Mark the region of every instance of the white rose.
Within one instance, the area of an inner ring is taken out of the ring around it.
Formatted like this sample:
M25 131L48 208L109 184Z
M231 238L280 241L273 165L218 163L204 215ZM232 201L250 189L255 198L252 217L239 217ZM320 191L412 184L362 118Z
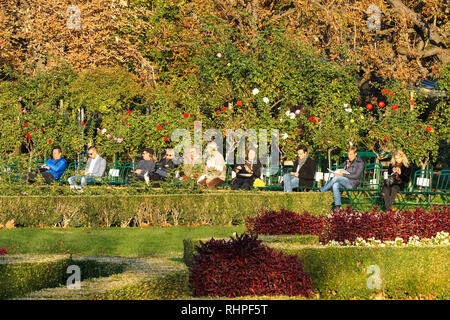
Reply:
M288 137L288 134L287 133L283 133L282 137L285 141Z
M267 104L268 102L269 104L269 99L266 97L264 97L263 100L263 102Z
M289 117L292 119L295 119L296 117L295 113L290 113Z
M290 110L288 110L285 112L286 116L288 116L289 117L291 113Z
M298 109L295 111L296 116L297 115L299 115L301 111Z
M255 95L257 95L259 93L259 89L255 88L252 90L252 94Z
M221 53L217 53L216 57L217 56L219 58L223 57L222 56L222 54Z
M105 134L107 130L105 129L104 128L101 132L103 133L101 134Z

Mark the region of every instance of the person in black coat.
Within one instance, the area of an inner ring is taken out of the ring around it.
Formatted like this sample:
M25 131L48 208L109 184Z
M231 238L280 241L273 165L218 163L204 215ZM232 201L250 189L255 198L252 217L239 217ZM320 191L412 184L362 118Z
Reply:
M170 149L166 149L166 153L164 158L156 163L154 171L149 173L149 179L153 181L164 181L168 179L169 174L174 168L178 167L175 160L175 154L173 149L169 148Z
M412 169L405 154L400 150L396 150L393 154L391 162L388 169L388 178L384 180L383 189L384 198L385 202L385 210L390 210L392 206L398 191L404 189L407 185L410 179Z
M256 149L252 148L246 148L246 154L244 160L245 164L237 164L234 169L236 176L233 180L231 184L232 190L236 190L240 189L245 190L250 190L256 178L259 178L261 175L261 163L257 157L256 153Z
M292 192L293 188L301 186L305 186L312 187L314 182L315 170L315 162L309 156L306 145L300 145L297 151L298 157L294 163L293 170L283 176L284 192Z

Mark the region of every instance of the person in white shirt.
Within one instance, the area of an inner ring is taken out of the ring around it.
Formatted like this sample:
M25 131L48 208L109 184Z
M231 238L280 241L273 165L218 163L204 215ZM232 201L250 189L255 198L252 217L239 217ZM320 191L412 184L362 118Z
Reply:
M71 188L80 190L84 186L85 186L89 183L96 182L100 182L103 175L106 169L106 160L101 157L98 153L96 147L92 146L88 148L88 154L89 158L87 162L85 170L82 170L80 175L73 176L68 179Z

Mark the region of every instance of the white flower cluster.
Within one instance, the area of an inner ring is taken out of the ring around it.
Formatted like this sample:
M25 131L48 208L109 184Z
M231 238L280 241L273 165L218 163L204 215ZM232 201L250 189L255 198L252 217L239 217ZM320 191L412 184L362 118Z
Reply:
M374 238L363 239L359 237L355 239L354 245L350 243L350 241L346 240L342 242L332 240L325 245L330 246L338 247L336 246L359 247L392 247L415 246L445 245L450 245L450 233L442 231L437 233L435 237L429 238L423 238L421 239L417 236L410 236L407 243L405 243L402 238L398 237L391 241L385 241L377 240Z

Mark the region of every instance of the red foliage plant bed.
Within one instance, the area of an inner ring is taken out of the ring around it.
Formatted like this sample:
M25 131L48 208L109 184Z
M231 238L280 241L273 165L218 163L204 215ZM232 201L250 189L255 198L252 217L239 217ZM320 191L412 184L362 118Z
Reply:
M7 247L2 247L4 248L0 248L0 256L8 254L8 252L6 248Z
M318 235L321 243L327 243L332 240L342 242L347 240L352 244L358 236L363 239L373 238L383 241L391 241L400 236L406 243L411 236L417 236L421 238L431 238L441 231L450 232L450 207L435 207L430 213L418 207L411 211L403 211L398 213L391 211L386 212L374 210L366 212L355 212L353 208L349 208L334 211L326 217L315 217L306 212L301 215L286 210L274 211L264 211L257 217L247 219L247 229L252 234L268 234L272 235L285 234L305 234Z
M440 231L450 232L450 212L449 207L438 207L429 212L421 208L417 208L412 211L403 211L398 213L391 211L386 212L373 210L368 212L355 212L350 208L333 212L327 219L324 231L319 237L321 243L326 243L332 240L342 242L347 240L352 244L357 237L364 239L373 238L383 241L392 241L398 237L402 238L406 243L411 236L417 236L421 239L434 237Z
M313 294L311 279L309 275L303 272L303 265L295 256L287 255L276 251L263 245L257 237L244 234L228 241L211 239L205 243L200 242L200 246L196 248L198 253L194 258L194 262L190 274L189 280L194 290L194 296L216 296L229 297L261 295L283 295L294 296L301 295L309 297Z
M325 223L326 217L316 217L305 211L302 215L294 212L283 209L279 211L261 211L259 216L247 218L246 223L247 230L251 234L268 234L272 235L293 234L299 234L320 235L323 231Z

